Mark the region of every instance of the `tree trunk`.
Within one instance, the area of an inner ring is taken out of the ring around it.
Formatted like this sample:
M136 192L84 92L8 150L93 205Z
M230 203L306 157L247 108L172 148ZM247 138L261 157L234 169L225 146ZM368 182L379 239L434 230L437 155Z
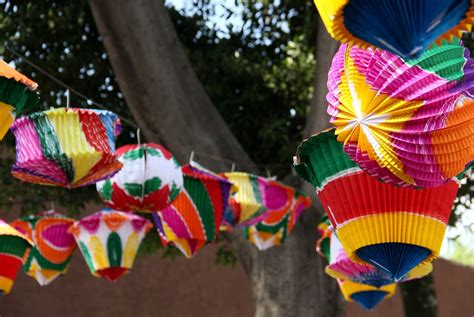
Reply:
M90 0L92 12L119 84L132 114L148 138L152 140L160 136L181 160L188 158L189 149L228 158L245 171L256 171L255 166L232 134L207 96L193 71L181 45L162 1L150 0L124 1L114 0ZM337 316L343 311L336 282L324 274L324 262L315 251L314 245L317 236L315 227L322 209L319 205L304 213L294 231L283 245L260 253L238 234L225 234L252 282L256 316ZM319 39L317 49L322 56L318 56L315 100L308 121L308 131L321 127L328 121L321 113L325 108L325 103L321 101L325 94L325 79L335 47L323 30ZM198 159L208 167L220 171L230 169L230 164L217 161ZM307 192L314 192L306 184Z
M437 300L433 275L432 273L424 278L402 283L400 288L403 300L405 315L407 317L417 317L421 316L426 317L438 317Z

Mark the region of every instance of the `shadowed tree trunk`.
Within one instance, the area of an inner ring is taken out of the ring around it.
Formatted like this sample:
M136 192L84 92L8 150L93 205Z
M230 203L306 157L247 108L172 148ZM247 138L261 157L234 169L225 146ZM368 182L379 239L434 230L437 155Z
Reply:
M216 156L227 157L244 170L256 171L255 166L232 134L204 91L185 55L166 9L161 1L146 0L134 1L92 0L90 3L94 17L122 91L133 116L149 139L162 137L173 151L183 148L204 151ZM324 274L324 264L314 249L316 234L315 227L322 209L316 207L304 214L298 226L283 246L263 252L258 251L240 236L235 234L225 234L252 282L256 316L336 316L342 312L336 283ZM318 62L317 74L327 74L332 52L328 52L324 62ZM230 166L214 161L207 161L205 166L217 170L228 170ZM321 126L327 119L314 113L309 126ZM179 158L183 161L190 153L180 153ZM326 43L319 43L318 48L326 49ZM316 97L324 96L325 92L317 92ZM314 103L316 107L321 107L320 103ZM317 82L319 87L326 87Z

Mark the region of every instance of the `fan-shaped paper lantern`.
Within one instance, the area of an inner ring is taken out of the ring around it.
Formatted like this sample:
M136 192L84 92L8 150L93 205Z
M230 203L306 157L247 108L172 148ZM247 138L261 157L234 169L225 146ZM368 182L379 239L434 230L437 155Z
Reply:
M88 185L109 177L116 173L122 166L114 153L115 149L115 138L120 132L121 126L117 115L109 111L71 108L58 108L32 114L15 120L12 130L16 138L16 162L12 168L13 176L24 181L46 185L74 188Z
M97 277L102 277L110 281L115 281L121 277L132 268L138 249L146 233L152 228L152 224L146 219L130 213L111 210L102 210L75 222L68 230L73 234L87 264L92 274Z
M474 159L474 100L463 95L464 90L473 88L473 62L469 57L469 51L456 41L433 47L418 59L406 61L385 51L369 49L364 50L353 46L343 45L334 58L328 81L328 112L335 127L338 140L344 143L344 149L359 166L373 176L387 182L399 185L423 187L435 187L444 183L464 170L465 166Z
M223 213L228 204L229 196L234 189L233 184L224 178L205 169L194 163L193 165L189 164L183 167L184 184L184 188L172 204L159 212L153 214L157 230L163 245L171 245L177 248L189 259L207 243L212 243L215 239L222 221Z
M9 65L2 60L0 60L0 140L3 138L15 119L15 115L34 108L37 105L39 100L35 91L38 85L33 81L9 66Z
M24 271L31 276L42 286L47 285L61 275L66 273L73 253L76 248L76 244L73 236L67 231L74 222L74 220L57 213L51 212L46 212L20 218L12 222L11 225L34 242L34 246L32 247L24 264Z
M115 153L124 167L115 175L111 178L97 183L97 190L104 203L114 210L129 211L154 212L165 208L177 197L183 186L183 178L181 167L171 153L162 146L152 143L137 145L127 145L119 148Z
M390 297L395 293L396 289L396 284L392 284L384 286L380 288L364 284L356 283L349 280L338 280L339 287L346 301L351 302L355 302L367 310L371 310L383 300Z
M342 144L338 142L333 129L313 136L300 145L295 160L295 168L301 177L313 184L339 239L351 260L360 263L369 263L390 274L398 281L408 272L421 263L429 261L438 256L453 203L458 187L457 183L453 180L439 187L426 189L418 189L398 187L378 181L360 169L344 152Z
M315 4L328 31L333 38L344 43L353 43L360 47L374 45L404 57L417 57L423 52L434 42L443 39L450 39L454 36L461 36L463 31L470 31L474 21L474 2L470 0L341 0L315 0Z
M244 233L247 239L252 243L260 250L265 250L277 245L281 245L293 229L296 222L304 209L310 207L311 201L309 197L299 194L292 188L277 182L273 180L274 186L281 186L280 194L272 196L278 200L277 204L269 205L274 208L269 208L264 218L257 224L244 228Z
M325 270L327 274L336 279L350 280L354 282L379 287L391 284L398 281L394 280L391 275L384 271L378 269L371 265L353 262L348 256L339 240L335 234L330 235L330 250L329 265L326 266ZM402 280L407 280L424 277L432 271L433 267L431 263L425 263L414 268L403 277Z
M25 236L2 220L0 220L0 295L7 294L10 292L17 275L18 271L22 265L27 252L32 245L32 242Z

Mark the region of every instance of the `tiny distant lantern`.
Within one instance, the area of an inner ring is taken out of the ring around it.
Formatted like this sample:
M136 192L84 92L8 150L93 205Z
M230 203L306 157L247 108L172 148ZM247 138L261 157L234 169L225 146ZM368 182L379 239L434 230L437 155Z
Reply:
M403 279L409 271L420 264L429 262L438 257L452 207L458 188L457 181L451 180L437 188L417 189L395 186L381 182L363 171L353 162L343 150L343 145L337 141L333 128L313 136L302 143L299 147L295 159L295 168L299 175L314 186L335 231L350 259L361 264L368 263L388 273L396 281Z
M474 5L471 0L443 0L439 1L425 0L372 0L314 0L316 6L327 30L333 38L343 43L352 43L359 47L376 46L392 52L394 54L411 58L420 56L425 51L435 42L439 42L445 39L449 40L454 36L461 36L462 32L470 31L474 22Z
M0 140L3 138L12 124L17 114L33 109L37 105L39 100L36 92L34 92L38 86L35 82L28 78L11 67L1 59L0 62Z
M268 209L267 214L261 221L254 225L243 228L245 237L261 251L268 249L274 246L281 245L293 229L303 210L309 207L311 203L310 198L297 192L292 188L272 180L272 185L275 189L271 199L275 199L275 202L266 202L265 204ZM275 190L278 186L282 190Z
M373 310L381 301L394 295L396 291L396 284L392 284L384 286L379 288L372 286L364 284L358 283L353 282L349 280L337 280L341 291L343 295L345 300L349 302L354 302L358 304L366 310Z
M59 108L41 112L34 113L16 120L11 127L16 139L16 161L12 168L12 176L27 182L70 188L74 188L89 185L114 175L122 166L115 153L115 137L119 134L121 129L120 121L114 112L99 110L71 108Z
M2 220L0 220L0 295L11 293L10 292L17 275L17 273L23 263L28 251L33 244L29 239L20 232L6 223Z
M38 282L42 286L48 285L59 276L66 273L70 263L73 253L76 248L76 244L74 238L68 231L69 227L74 223L74 220L54 212L45 212L23 217L14 221L9 224L33 241L34 245L31 249L27 258L24 264L24 271Z
M118 157L119 161L123 163L123 168L115 175L111 178L97 183L97 189L100 196L106 205L113 209L122 211L147 212L155 212L163 209L176 199L183 186L183 175L180 166L174 157L170 152L160 145L150 143L145 144L133 145L127 145L119 148L115 153Z
M152 224L146 219L134 214L111 210L102 210L75 222L68 230L73 234L85 260L92 274L97 277L101 277L113 282L120 278L132 268L138 249L146 233L152 228Z
M175 200L167 207L160 211L153 214L153 216L159 236L164 246L170 245L180 250L187 258L192 258L206 243L211 243L216 239L223 217L224 210L227 208L229 197L235 189L230 181L194 163L183 166L184 187Z
M418 59L404 60L397 56L379 49L364 49L354 46L343 45L335 55L328 77L328 113L331 117L330 121L336 128L337 139L344 144L344 150L360 167L371 175L387 183L403 186L428 188L442 185L464 170L469 163L474 160L474 100L472 99L474 83L474 62L470 57L468 49L458 39L451 42L446 42L431 48Z

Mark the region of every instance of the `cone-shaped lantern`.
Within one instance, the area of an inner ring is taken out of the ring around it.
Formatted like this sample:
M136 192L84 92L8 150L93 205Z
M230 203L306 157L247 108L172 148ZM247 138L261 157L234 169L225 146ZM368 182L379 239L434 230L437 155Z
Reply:
M29 249L33 244L29 239L20 232L7 224L2 220L0 220L0 296L6 294L10 293L12 287L17 275L17 273L24 261L25 256Z
M0 140L3 138L12 124L17 114L18 114L33 108L37 105L39 100L37 95L34 91L38 85L33 81L9 66L9 65L2 60L0 60Z
M132 268L137 252L142 240L147 232L152 228L152 224L146 219L138 216L134 214L111 210L102 210L75 222L69 230L73 234L92 275L104 278L110 281L115 281L121 277Z
M31 276L42 286L47 285L61 275L66 273L73 253L76 248L76 243L73 236L68 231L69 227L74 223L74 220L57 213L51 212L45 212L20 218L9 224L33 241L34 245L31 249L24 265L24 271Z
M360 169L347 155L343 150L343 145L337 141L333 129L315 135L305 141L299 146L295 162L295 168L300 176L313 184L339 239L351 260L361 263L369 263L388 273L397 281L401 279L411 270L422 262L429 261L438 256L451 210L458 188L457 182L452 180L439 187L426 189L418 189L398 187L378 181Z
M355 302L366 310L372 310L383 300L390 297L395 293L396 289L396 284L392 284L384 286L380 288L364 284L356 283L349 280L338 280L339 287L346 301L351 302Z
M71 108L58 108L42 112L38 112L18 119L13 123L12 130L16 139L16 161L12 168L13 176L24 181L46 185L74 188L88 185L109 177L116 173L122 166L114 153L115 149L115 137L120 133L121 125L117 115L109 111Z
M136 145L127 145L119 148L115 153L118 157L119 161L123 163L123 168L115 175L111 178L97 183L97 189L100 196L104 202L112 209L124 211L131 211L152 212L161 210L168 206L178 195L183 186L183 178L181 167L171 153L160 145L151 143Z
M333 38L344 43L353 43L360 47L372 45L388 50L395 54L406 57L416 57L423 53L434 42L443 39L450 39L454 36L461 36L462 32L470 31L474 22L474 3L470 0L374 0L314 0L315 4L328 31Z
M189 259L206 244L214 241L218 233L219 228L222 222L223 212L227 208L229 197L234 188L231 182L224 178L205 169L194 163L182 167L184 179L184 188L170 206L158 212L153 214L157 230L163 245L167 246L169 244L177 248Z

